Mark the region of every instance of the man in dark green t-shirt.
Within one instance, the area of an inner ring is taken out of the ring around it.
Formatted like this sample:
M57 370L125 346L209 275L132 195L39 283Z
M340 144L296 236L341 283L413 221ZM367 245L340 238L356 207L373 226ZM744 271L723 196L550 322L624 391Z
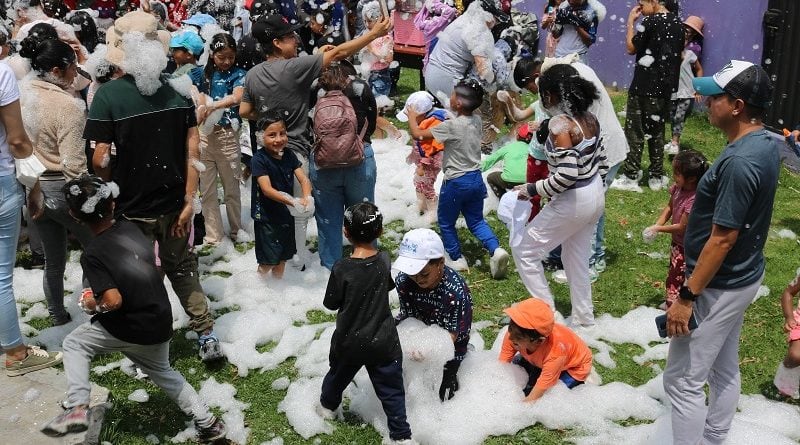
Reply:
M83 138L96 142L92 163L96 173L106 181L112 180L119 186L120 194L116 201L115 216L135 222L146 236L157 243L161 265L190 320L189 326L200 337L200 355L205 361L221 358L219 343L213 332L213 319L209 312L206 297L200 285L196 257L189 247L194 198L198 185L199 136L193 103L166 84L161 84L154 92L148 91L133 75L127 74L102 86L93 98ZM124 32L136 32L156 38L155 18L147 13L131 12L115 22L115 28ZM106 56L109 62L123 69L131 62L125 57L126 45L118 33L109 31L109 44L118 43ZM116 148L115 162L110 164L111 144ZM140 88L145 89L148 94L143 94ZM156 64L159 57L153 57Z
M699 181L694 205L690 213L684 240L687 278L676 301L667 311L667 330L671 340L663 381L665 391L672 405L672 429L674 444L723 443L730 429L741 389L738 349L744 313L754 299L764 276L763 248L767 238L779 173L779 147L775 138L764 129L761 120L770 102L772 87L767 73L760 67L744 61L732 61L712 77L696 78L693 83L697 92L706 97L710 123L722 130L729 142L719 157ZM689 323L691 315L698 322L697 328L690 332ZM708 408L704 388L707 382L709 387Z

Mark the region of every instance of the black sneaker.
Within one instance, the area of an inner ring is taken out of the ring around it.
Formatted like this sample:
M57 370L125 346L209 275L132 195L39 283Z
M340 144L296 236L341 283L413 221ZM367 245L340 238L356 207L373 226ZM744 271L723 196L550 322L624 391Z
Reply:
M209 443L223 438L226 434L226 429L224 423L218 418L214 417L213 422L209 427L200 427L195 420L195 427L198 433L197 440L202 443Z
M36 269L40 270L44 269L45 265L45 259L44 255L32 252L31 256L30 265L30 269Z
M563 269L563 264L559 261L553 261L549 259L544 259L546 260L542 260L542 265L545 271L552 272L562 269Z

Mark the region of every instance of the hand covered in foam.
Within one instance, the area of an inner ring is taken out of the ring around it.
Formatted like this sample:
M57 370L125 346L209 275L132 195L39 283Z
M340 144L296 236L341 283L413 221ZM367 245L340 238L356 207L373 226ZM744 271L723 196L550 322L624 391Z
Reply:
M507 91L503 90L499 90L497 93L497 99L507 104L511 103L511 97Z
M646 228L643 230L642 235L644 242L649 244L650 243L654 242L659 232L657 230L655 225Z

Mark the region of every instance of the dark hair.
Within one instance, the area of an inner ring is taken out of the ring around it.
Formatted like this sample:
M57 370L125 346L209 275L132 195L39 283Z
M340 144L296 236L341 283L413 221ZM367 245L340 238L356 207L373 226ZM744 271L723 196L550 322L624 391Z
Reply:
M33 37L37 38L40 42L46 40L58 40L59 38L57 31L54 26L44 22L40 22L32 26L29 30L26 39L29 37Z
M236 66L245 70L247 70L259 64L265 60L265 55L263 51L262 46L255 38L250 35L242 37L239 41L237 47Z
M383 226L383 217L377 206L370 202L362 202L353 205L347 208L344 213L344 227L347 231L351 240L360 243L370 243L376 239L381 235Z
M558 64L553 66L541 75L538 82L540 96L544 93L555 94L560 103L564 104L572 114L576 115L586 112L593 101L599 98L599 92L592 82L581 77L575 68L567 64Z
M322 71L318 83L320 87L326 91L333 91L337 90L342 91L347 87L350 82L350 72L343 64L334 62L330 64L327 68Z
M90 223L97 223L108 217L113 216L113 203L114 199L119 193L118 187L113 183L106 183L100 177L93 175L83 175L80 177L72 180L66 183L62 188L67 203L71 213L75 218L83 222Z
M678 0L659 0L659 3L663 4L668 11L672 13L677 15L679 12L679 4Z
M463 110L458 110L470 113L479 108L483 100L484 91L482 86L475 79L462 79L455 85L454 90L456 96L460 103L460 105Z
M521 327L512 320L510 320L509 323L509 329L508 327L509 333L512 329L528 338L531 341L536 341L542 339L544 336L535 329L530 329Z
M747 102L743 100L744 104L744 108L745 114L748 120L762 120L766 114L767 110L766 108L758 107ZM740 99L736 97L729 93L726 92L724 93L731 102L735 102L735 101Z
M269 126L274 123L279 122L285 122L283 115L283 113L275 109L270 109L261 113L260 117L256 124L256 131L263 131Z
M158 13L159 21L163 22L167 20L167 8L165 4L159 1L151 1L150 4L152 12Z
M224 49L232 49L236 54L237 48L237 44L234 38L229 33L218 33L212 37L209 45L210 53L208 60L204 68L204 76L209 84L210 84L213 73L216 68L216 66L213 60L213 54Z
M529 82L534 79L533 73L541 67L542 63L541 59L523 58L516 63L513 74L513 78L514 82L519 89L524 89Z
M709 167L706 157L701 153L695 150L688 149L680 151L674 158L673 161L675 167L675 171L681 174L686 179L694 179L699 180L708 169Z
M85 11L80 10L74 12L68 20L68 23L74 26L78 26L80 30L76 31L76 35L81 43L90 53L94 51L98 43L98 36L97 27L92 17Z
M30 60L31 68L42 74L43 74L57 67L63 69L75 62L76 58L75 52L68 44L58 40L48 40L40 41L36 36L28 36L21 43L20 55Z

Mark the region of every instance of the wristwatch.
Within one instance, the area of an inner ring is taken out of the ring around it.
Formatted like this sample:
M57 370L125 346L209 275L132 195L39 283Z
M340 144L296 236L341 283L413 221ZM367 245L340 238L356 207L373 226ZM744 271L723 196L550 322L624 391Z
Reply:
M696 301L699 296L699 295L695 294L690 290L686 284L682 285L679 291L679 298L683 300L694 302Z

